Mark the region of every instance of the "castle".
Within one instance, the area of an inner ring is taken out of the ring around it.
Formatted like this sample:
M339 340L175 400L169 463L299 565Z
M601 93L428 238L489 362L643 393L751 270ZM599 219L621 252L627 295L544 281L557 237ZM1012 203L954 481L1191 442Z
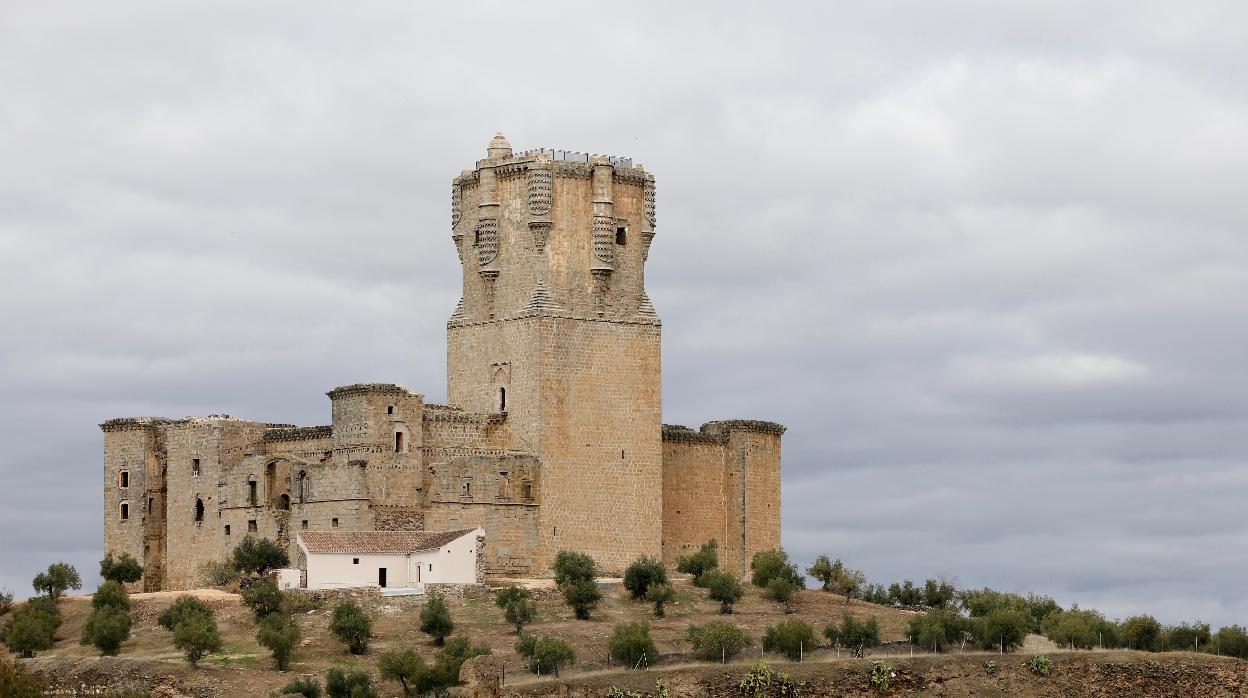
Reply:
M184 589L202 585L202 564L224 558L248 534L275 539L304 567L295 539L299 530L445 530L481 527L487 532L483 561L487 575L541 575L561 548L587 552L608 572L618 572L640 555L657 556L669 564L711 538L718 539L721 567L743 575L754 552L780 545L781 424L749 420L714 421L695 429L661 424L661 323L645 291L644 268L655 232L655 177L631 160L542 149L516 154L500 133L489 144L486 158L452 180L451 236L463 270L463 295L447 324L448 405L428 404L420 394L396 384L356 384L330 390L331 425L303 427L250 421L222 415L176 419L141 417L104 421L104 550L130 553L144 564L143 590Z

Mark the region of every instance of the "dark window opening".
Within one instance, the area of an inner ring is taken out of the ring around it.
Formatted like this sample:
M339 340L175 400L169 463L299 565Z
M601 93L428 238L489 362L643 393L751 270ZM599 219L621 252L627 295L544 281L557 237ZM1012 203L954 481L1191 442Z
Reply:
M507 400L506 391L505 387L499 387L499 412L502 413L507 411Z
M471 495L471 481L464 481L461 486L461 493L463 496L470 497Z
M150 514L152 513L154 504L154 498L149 498L147 502L147 513Z
M322 461L329 461L332 457L332 451L327 451L322 454Z
M528 482L524 482L522 485L522 497L525 499L532 499L532 484Z
M257 483L253 480L248 483L249 487L249 502L251 506L256 506L258 498Z
M358 565L359 563L359 558L353 558L353 564Z
M120 488L127 488L129 484L129 475L128 471L123 470L120 474Z
M403 452L404 448L404 436L403 432L399 431L395 433L395 443L394 450L397 454Z
M393 415L395 411L395 406L390 404L387 408L387 414Z
M331 522L331 526L336 529L339 525L339 519L337 518L333 518Z
M195 457L192 461L191 469L192 475L196 476L200 475L201 470L200 459Z
M204 505L202 499L198 498L197 497L195 505L195 516L194 520L197 522L202 522L204 517Z
M231 526L229 525L225 525L224 528L224 535L226 536L230 536L231 534Z
M503 498L510 498L511 494L510 479L507 472L499 472L498 493L498 497Z
M621 450L621 457L620 455L621 460L624 460L625 458L625 451L623 450Z
M279 498L278 505L280 510L290 510L290 495L283 493Z
M387 568L379 568L378 573L378 585L383 588L387 586Z
M128 503L122 502L120 505L120 516L121 520L127 520L129 512Z
M481 232L479 229L474 231L474 243L473 241L474 246L479 246L481 243Z
M248 528L249 532L258 532L257 520L248 520Z
M306 520L302 520L301 523L301 529L305 529L305 531L308 527L308 521Z
M615 242L616 240L616 245L622 246L627 244L627 228L621 227L617 228Z

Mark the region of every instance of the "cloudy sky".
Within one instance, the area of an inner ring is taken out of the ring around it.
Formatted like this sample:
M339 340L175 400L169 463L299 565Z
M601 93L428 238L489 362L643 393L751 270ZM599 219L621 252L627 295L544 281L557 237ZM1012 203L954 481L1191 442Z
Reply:
M1242 583L1248 572L1248 238L1248 11L1237 2L986 2L789 4L547 3L235 3L6 3L0 25L0 584L26 596L35 571L58 558L75 563L93 585L101 549L102 421L113 416L219 414L314 425L328 422L327 388L357 381L396 381L445 400L445 323L458 297L458 265L449 237L449 183L501 129L517 149L543 146L632 156L657 175L659 224L648 270L649 294L664 320L664 421L696 425L711 418L758 417L785 422L784 545L802 564L825 552L864 570L872 582L945 575L964 585L1042 592L1119 616L1149 611L1164 621L1248 622Z

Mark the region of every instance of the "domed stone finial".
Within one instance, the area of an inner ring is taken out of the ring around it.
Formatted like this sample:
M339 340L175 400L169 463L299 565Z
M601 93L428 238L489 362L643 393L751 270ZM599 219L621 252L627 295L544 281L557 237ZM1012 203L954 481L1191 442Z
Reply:
M489 159L500 159L512 156L512 149L510 144L501 132L496 134L490 142L487 148L487 155Z

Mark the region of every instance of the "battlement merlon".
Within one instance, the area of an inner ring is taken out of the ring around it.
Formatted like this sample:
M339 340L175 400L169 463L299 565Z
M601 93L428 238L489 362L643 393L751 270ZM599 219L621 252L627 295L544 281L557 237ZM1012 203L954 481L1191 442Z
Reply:
M788 429L784 426L775 422L760 420L733 419L729 420L718 420L705 423L697 430L681 425L662 424L662 437L664 441L670 441L694 443L727 443L731 432L748 432L776 436L782 436Z

